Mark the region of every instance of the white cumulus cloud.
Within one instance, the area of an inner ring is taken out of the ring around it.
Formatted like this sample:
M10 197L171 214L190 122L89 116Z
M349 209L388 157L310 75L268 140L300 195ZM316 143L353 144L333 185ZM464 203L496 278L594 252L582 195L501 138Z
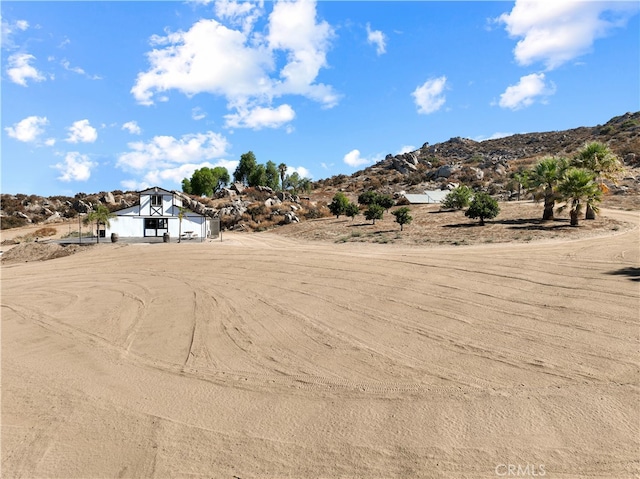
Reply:
M27 80L31 79L36 82L40 82L46 80L46 77L31 64L36 59L33 55L26 53L17 53L8 57L7 61L8 65L6 72L11 81L22 86L27 86Z
M139 135L143 132L139 126L136 121L130 121L123 124L121 129L126 130L132 134Z
M377 55L381 55L386 53L386 37L382 31L378 30L371 30L370 24L367 24L366 27L367 35L367 39L368 43L376 46L376 51Z
M507 31L511 37L520 39L514 50L514 55L518 63L525 66L541 61L550 70L559 66L590 51L596 39L606 36L614 29L626 25L627 19L638 11L637 2L603 2L589 1L577 2L557 1L517 0L511 12L501 15L497 20L505 25Z
M68 129L69 135L66 140L66 141L70 143L91 143L95 142L98 136L97 131L94 127L91 126L88 119L85 119L74 122Z
M276 108L260 107L255 107L252 109L239 108L237 113L226 115L225 116L227 126L232 127L250 128L257 130L264 128L278 128L292 121L295 116L295 112L290 105L284 104Z
M18 30L22 31L26 31L29 27L28 21L24 20L18 20L14 22L6 21L3 17L0 21L1 27L1 40L2 48L9 49L15 48L15 45L13 41L13 36Z
M5 130L10 137L23 142L35 142L40 134L41 135L44 131L43 127L49 123L47 117L29 116L10 127L6 127Z
M90 160L88 156L75 152L68 152L65 157L64 162L55 164L54 168L59 170L61 174L58 179L65 182L78 181L85 181L89 179L91 175L91 170L98 164Z
M446 86L447 79L445 75L439 77L430 79L420 86L415 89L412 95L418 108L418 113L423 114L429 114L438 111L444 104L446 100L444 93Z
M226 25L215 19L201 19L187 30L152 36L151 42L154 49L147 53L150 69L139 73L131 92L139 104L150 105L161 99L165 92L176 90L188 96L204 93L208 93L226 98L232 123L239 127L253 128L282 126L284 117L292 120L294 116L290 106L273 108L272 99L287 95L300 95L317 101L324 107L331 107L337 104L339 97L330 86L315 82L320 70L327 66L326 55L334 32L329 24L317 19L315 2L307 0L274 2L265 31L257 31L254 24L259 15L264 15L260 1L257 6L252 3L226 1L216 2L216 11L221 21L226 21L231 25ZM257 122L256 118L265 118L265 125Z
M374 163L381 160L381 157L377 156L370 158L361 157L361 153L358 149L354 149L349 152L343 157L343 162L349 166L353 167L357 167Z
M530 106L538 99L545 100L545 98L555 93L555 86L551 81L548 85L545 81L545 73L539 73L523 76L517 84L508 87L504 93L500 96L499 107L515 110L521 109Z
M157 136L147 142L132 142L128 144L131 151L121 154L117 161L117 166L126 170L140 172L173 168L183 164L199 162L224 156L229 146L225 137L213 132L188 134L178 138L171 136Z
M240 26L244 32L250 32L256 22L263 14L264 1L260 0L259 2L254 2L247 0L240 1L234 0L216 0L214 8L216 15L219 19L228 21L232 26Z

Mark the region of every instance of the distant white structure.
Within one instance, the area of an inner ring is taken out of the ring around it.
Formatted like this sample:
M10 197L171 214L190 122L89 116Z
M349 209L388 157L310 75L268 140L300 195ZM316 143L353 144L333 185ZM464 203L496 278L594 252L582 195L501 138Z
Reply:
M119 237L128 238L144 238L163 237L166 232L172 238L178 238L181 234L185 237L203 239L211 235L211 226L208 217L186 210L183 215L181 227L179 217L180 209L183 205L182 199L170 191L158 187L154 187L139 192L139 204L114 212L118 216L110 221L110 225L104 232L105 237L115 232Z
M450 191L448 190L428 190L421 194L404 194L404 197L408 200L410 204L426 204L441 203Z

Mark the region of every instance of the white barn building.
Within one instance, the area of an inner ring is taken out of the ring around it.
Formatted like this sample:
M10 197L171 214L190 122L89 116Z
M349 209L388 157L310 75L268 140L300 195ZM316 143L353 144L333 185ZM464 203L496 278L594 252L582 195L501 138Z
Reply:
M117 216L110 221L110 225L105 231L105 236L109 236L114 233L123 238L142 238L163 237L166 232L172 238L178 238L182 232L183 237L203 239L211 235L211 227L209 219L205 216L186 210L183 215L181 227L179 218L180 210L183 205L182 199L170 191L158 187L154 187L139 192L139 204L114 212Z

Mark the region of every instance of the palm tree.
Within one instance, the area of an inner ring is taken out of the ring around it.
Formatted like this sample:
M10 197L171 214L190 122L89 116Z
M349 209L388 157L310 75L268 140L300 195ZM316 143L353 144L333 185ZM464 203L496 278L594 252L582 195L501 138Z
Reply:
M105 227L110 227L110 220L116 217L116 214L109 211L107 207L101 204L99 204L96 209L90 212L84 219L84 223L87 224L95 222L97 235L96 238L98 244L99 242L100 233L99 229L101 224L105 225Z
M179 211L178 215L179 223L179 228L178 243L182 242L181 241L182 229L182 222L185 215L188 210L187 208L180 206L178 207Z
M563 158L553 158L549 157L542 160L538 163L529 171L519 177L519 180L525 183L525 187L533 192L543 192L544 196L544 202L543 221L554 220L554 212L555 202L557 198L556 188L559 180L561 179L563 172L567 167L567 160Z
M592 142L587 144L579 151L577 155L572 161L573 166L586 169L594 173L596 183L603 194L609 191L604 181L606 179L615 183L617 175L622 169L622 165L619 159L610 149L607 145L599 142ZM597 211L588 202L587 205L585 219L595 219Z
M279 173L281 181L281 190L285 191L284 190L284 183L287 169L287 165L284 163L280 163L277 168L278 168Z
M579 222L578 219L581 212L583 203L596 209L595 204L600 201L602 192L595 181L595 174L590 170L572 167L566 171L558 185L557 192L565 202L557 211L561 211L570 206L570 222L571 226L578 226Z

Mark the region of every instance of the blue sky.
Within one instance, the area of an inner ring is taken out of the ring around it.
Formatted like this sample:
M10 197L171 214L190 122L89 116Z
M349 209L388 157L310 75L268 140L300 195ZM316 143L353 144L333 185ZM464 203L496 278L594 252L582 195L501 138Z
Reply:
M565 129L606 123L611 117L640 109L640 28L637 2L503 2L443 2L311 1L239 2L226 0L187 2L2 2L2 100L2 193L57 195L159 186L179 190L181 180L202 166L226 166L232 174L242 153L252 150L260 163L286 163L290 169L315 180L353 172L395 154L460 136L479 140L511 134Z

